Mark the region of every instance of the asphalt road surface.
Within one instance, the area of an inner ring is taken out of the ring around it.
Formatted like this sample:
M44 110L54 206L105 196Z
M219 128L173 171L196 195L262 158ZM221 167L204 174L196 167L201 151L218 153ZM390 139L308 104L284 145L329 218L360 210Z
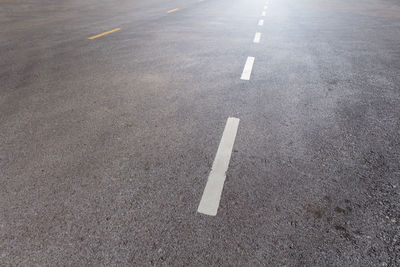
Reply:
M396 0L125 0L0 0L0 266L209 266L400 266L400 2Z

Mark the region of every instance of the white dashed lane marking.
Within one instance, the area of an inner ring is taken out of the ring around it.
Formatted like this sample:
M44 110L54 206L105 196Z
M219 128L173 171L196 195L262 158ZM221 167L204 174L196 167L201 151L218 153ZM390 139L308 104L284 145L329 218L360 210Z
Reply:
M261 34L260 32L256 32L254 38L253 42L255 43L259 43L260 42Z
M252 69L254 62L255 58L253 57L248 57L245 64L241 77L242 80L249 80L251 75Z
M217 215L217 213L226 176L226 172L228 168L235 139L238 128L239 122L239 118L228 118L212 167L212 168L197 211L204 214L208 215L213 216Z

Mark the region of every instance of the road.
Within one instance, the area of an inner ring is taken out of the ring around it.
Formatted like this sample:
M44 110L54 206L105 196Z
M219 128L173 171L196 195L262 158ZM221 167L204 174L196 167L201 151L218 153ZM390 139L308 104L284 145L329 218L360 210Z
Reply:
M400 266L400 3L395 0L202 0L130 0L1 0L0 5L0 205L0 266L308 266Z

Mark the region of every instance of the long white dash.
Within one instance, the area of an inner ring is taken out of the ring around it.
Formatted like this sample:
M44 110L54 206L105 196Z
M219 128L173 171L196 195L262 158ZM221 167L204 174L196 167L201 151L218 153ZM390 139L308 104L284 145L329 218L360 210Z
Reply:
M260 32L256 32L254 38L253 42L255 43L259 43L260 42L261 34Z
M239 123L239 118L228 118L212 167L212 169L209 175L207 183L205 188L197 211L204 214L208 215L213 216L217 215L217 213L226 176L226 172L228 169L230 159Z
M264 10L262 13L262 16L266 16L266 12Z
M255 58L253 57L248 57L245 64L241 77L242 80L249 80L251 75L252 69L254 62Z
M264 8L265 9L269 8L265 5Z
M261 26L264 24L264 20L259 20L258 25Z

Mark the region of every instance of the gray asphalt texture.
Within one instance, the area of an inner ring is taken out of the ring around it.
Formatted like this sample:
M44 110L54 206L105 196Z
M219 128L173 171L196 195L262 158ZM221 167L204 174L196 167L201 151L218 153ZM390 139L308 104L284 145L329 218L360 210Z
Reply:
M0 9L0 266L161 266L400 266L400 2L395 0L269 0L264 26L258 26L265 0L170 0L127 1L115 0L1 0ZM217 217L196 213L228 116L241 118ZM250 81L239 80L247 56L256 57ZM122 30L93 40L87 38L118 27ZM259 45L252 42L256 30L262 33ZM179 7L177 13L166 12Z

